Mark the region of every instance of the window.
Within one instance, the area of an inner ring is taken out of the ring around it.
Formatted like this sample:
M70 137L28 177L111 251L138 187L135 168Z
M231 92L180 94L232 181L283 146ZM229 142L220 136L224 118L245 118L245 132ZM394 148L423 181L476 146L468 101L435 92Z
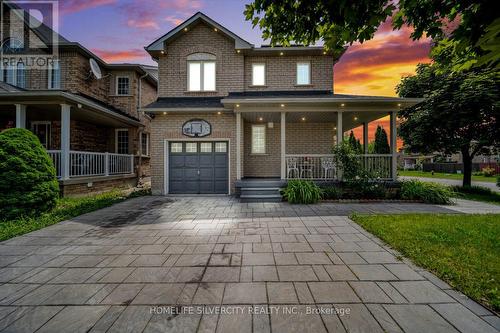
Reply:
M48 149L50 147L51 133L51 123L46 121L32 121L31 124L31 129L34 134L39 138L40 142L44 148Z
M16 67L9 66L4 69L0 76L1 81L3 81L9 84L20 87L21 88L25 88L26 83L25 76L25 68L24 63L20 62L19 62Z
M216 142L215 145L215 152L218 153L226 153L227 151L227 143L225 142Z
M23 63L19 63L17 64L16 79L16 85L21 88L25 88L26 86L25 71L25 67Z
M265 125L253 125L252 128L252 146L251 153L254 154L265 154L266 150L266 129Z
M214 55L206 53L196 53L190 55L187 57L188 63L188 91L216 91L216 59Z
M297 63L297 85L308 85L311 83L310 78L310 63L308 62L300 62L302 63Z
M186 152L189 153L196 153L197 151L197 143L186 143Z
M116 132L116 153L121 154L128 154L129 152L129 136L128 129L117 129Z
M51 89L61 89L61 77L59 61L55 60L50 65L49 63L48 74L48 88Z
M252 64L252 85L257 86L264 86L265 84L265 64Z
M147 133L141 133L141 154L144 156L149 156L149 134Z
M171 153L182 153L183 149L182 148L182 143L171 143L170 150Z
M212 143L210 142L204 142L200 144L200 151L203 153L211 153L212 151Z
M119 95L130 95L130 81L129 77L116 76L116 94Z

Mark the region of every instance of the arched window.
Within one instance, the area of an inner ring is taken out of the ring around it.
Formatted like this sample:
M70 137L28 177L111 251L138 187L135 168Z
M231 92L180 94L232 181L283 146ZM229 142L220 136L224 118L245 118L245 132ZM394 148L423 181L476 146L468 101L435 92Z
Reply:
M188 72L188 91L216 91L216 59L215 55L208 53L194 53L187 56Z

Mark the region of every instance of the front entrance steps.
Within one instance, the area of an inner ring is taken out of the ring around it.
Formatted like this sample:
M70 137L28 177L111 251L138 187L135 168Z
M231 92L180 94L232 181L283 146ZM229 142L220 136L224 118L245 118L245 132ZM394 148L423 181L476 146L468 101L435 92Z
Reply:
M282 196L279 190L286 185L286 181L274 178L247 178L236 182L237 193L239 193L240 201L243 202L282 202Z

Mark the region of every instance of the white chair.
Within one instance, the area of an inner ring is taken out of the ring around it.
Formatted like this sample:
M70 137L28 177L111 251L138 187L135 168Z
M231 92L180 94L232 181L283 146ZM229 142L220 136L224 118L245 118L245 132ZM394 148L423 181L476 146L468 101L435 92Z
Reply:
M290 175L291 172L293 176L294 175L295 175L295 179L299 174L299 170L297 165L298 163L298 159L295 157L288 157L287 159L286 157L287 173L287 178L291 178Z
M335 165L333 157L322 157L321 160L321 164L323 171L325 180L326 178L327 180L330 169L332 172L332 178L334 178L335 172Z

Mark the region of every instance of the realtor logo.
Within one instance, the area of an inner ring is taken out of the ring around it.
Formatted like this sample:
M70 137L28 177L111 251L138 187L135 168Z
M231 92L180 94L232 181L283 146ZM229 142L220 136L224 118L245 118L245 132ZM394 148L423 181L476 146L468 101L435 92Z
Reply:
M58 58L58 51L59 35L57 34L58 28L58 1L0 0L0 65L3 73L3 69L17 69L21 67L25 69L31 68L42 69L46 69L53 65Z

